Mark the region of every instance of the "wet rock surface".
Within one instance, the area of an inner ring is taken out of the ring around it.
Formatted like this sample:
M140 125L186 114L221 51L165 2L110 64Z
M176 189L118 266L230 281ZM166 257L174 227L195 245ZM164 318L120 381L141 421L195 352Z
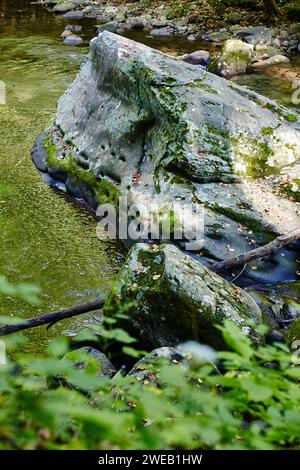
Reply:
M294 282L283 282L276 285L255 286L251 289L247 289L247 291L257 303L262 311L264 322L272 328L280 328L288 336L294 322L297 322L300 318L300 284L299 280Z
M165 346L154 350L146 356L139 360L129 372L127 375L135 379L144 383L158 383L159 379L159 369L161 365L170 365L176 367L181 366L185 358L186 354L178 350L178 348L167 347Z

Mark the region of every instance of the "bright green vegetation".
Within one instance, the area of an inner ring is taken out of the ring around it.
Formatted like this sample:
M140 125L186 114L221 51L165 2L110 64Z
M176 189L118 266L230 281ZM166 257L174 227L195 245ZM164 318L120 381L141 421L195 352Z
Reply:
M22 356L1 367L0 391L0 449L182 449L299 449L300 401L300 367L293 364L292 358L287 347L281 344L253 348L248 338L230 321L226 321L222 331L229 350L217 353L218 364L222 363L222 375L213 363L205 363L196 354L184 362L182 366L161 360L147 367L148 372L147 379L139 380L134 376L123 377L119 372L112 379L96 376L98 368L96 360L82 352L61 359L69 350L67 338L61 338L51 343L48 356L38 357ZM85 333L85 339L96 340L98 336L124 345L123 350L133 356L140 356L132 345L134 340L125 331L113 329L113 318L108 323L91 327L90 331ZM22 341L17 335L7 341L7 346L10 351ZM74 357L86 367L74 368Z

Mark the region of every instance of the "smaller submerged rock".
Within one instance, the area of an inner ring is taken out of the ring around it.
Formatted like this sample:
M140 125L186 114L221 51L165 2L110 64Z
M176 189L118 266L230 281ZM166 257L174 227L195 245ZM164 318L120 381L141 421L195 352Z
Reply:
M82 30L82 26L80 25L76 25L68 24L70 25L66 25L65 28L66 31L71 31L73 33L80 33Z
M153 29L150 31L150 35L154 37L158 37L165 36L163 37L171 36L174 32L174 30L172 28L168 27L161 27L163 28Z
M81 37L74 34L73 34L66 36L63 42L66 45L73 46L77 46L83 43L83 41Z
M193 53L183 55L181 59L185 62L194 65L203 65L205 66L209 64L211 60L211 56L209 52L205 50L197 50L199 51L191 52Z
M258 69L276 65L279 64L289 63L290 62L289 58L283 55L279 54L273 56L268 58L269 59L262 60L252 63L250 67L253 69Z

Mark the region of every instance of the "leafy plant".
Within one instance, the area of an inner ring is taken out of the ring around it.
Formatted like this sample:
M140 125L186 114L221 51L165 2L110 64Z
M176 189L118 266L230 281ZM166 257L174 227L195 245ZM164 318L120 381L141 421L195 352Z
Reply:
M254 348L247 337L232 323L227 320L221 330L231 351L218 352L218 364L195 362L190 356L182 363L171 364L166 360L160 360L140 370L148 373L142 378L137 374L124 376L119 372L111 379L97 375L98 365L96 359L80 351L80 361L85 367L76 368L73 361L62 357L69 349L67 338L60 338L51 344L49 356L41 358L22 356L0 369L0 448L11 449L174 449L265 449L300 448L300 391L299 387L300 367L293 365L288 348L282 344L264 345ZM116 338L134 350L127 334L117 332ZM108 336L110 340L115 334L111 332Z

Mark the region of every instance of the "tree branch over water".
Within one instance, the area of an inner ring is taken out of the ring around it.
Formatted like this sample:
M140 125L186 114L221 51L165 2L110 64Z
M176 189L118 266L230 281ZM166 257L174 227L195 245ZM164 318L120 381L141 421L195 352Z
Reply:
M28 329L45 325L49 325L49 327L58 322L62 320L86 313L98 310L104 307L105 299L94 299L92 300L75 306L70 308L60 310L59 312L54 312L49 314L45 314L38 317L29 319L24 321L24 322L11 325L6 325L0 328L0 336L4 336L13 333Z
M39 326L48 325L49 328L56 323L62 320L86 313L98 310L103 308L106 299L94 299L92 300L72 307L48 314L45 314L35 318L29 319L19 323L11 325L6 325L0 328L0 336L2 336ZM209 267L212 271L217 272L225 271L247 263L256 259L264 258L276 252L285 246L297 240L300 240L300 227L284 235L278 237L271 242L263 246L232 258L214 264Z
M242 265L254 260L264 258L278 251L285 246L297 240L300 240L300 228L298 228L285 235L282 235L276 238L271 242L263 246L237 256L230 259L219 262L208 267L215 272L219 272L234 268L238 266Z

